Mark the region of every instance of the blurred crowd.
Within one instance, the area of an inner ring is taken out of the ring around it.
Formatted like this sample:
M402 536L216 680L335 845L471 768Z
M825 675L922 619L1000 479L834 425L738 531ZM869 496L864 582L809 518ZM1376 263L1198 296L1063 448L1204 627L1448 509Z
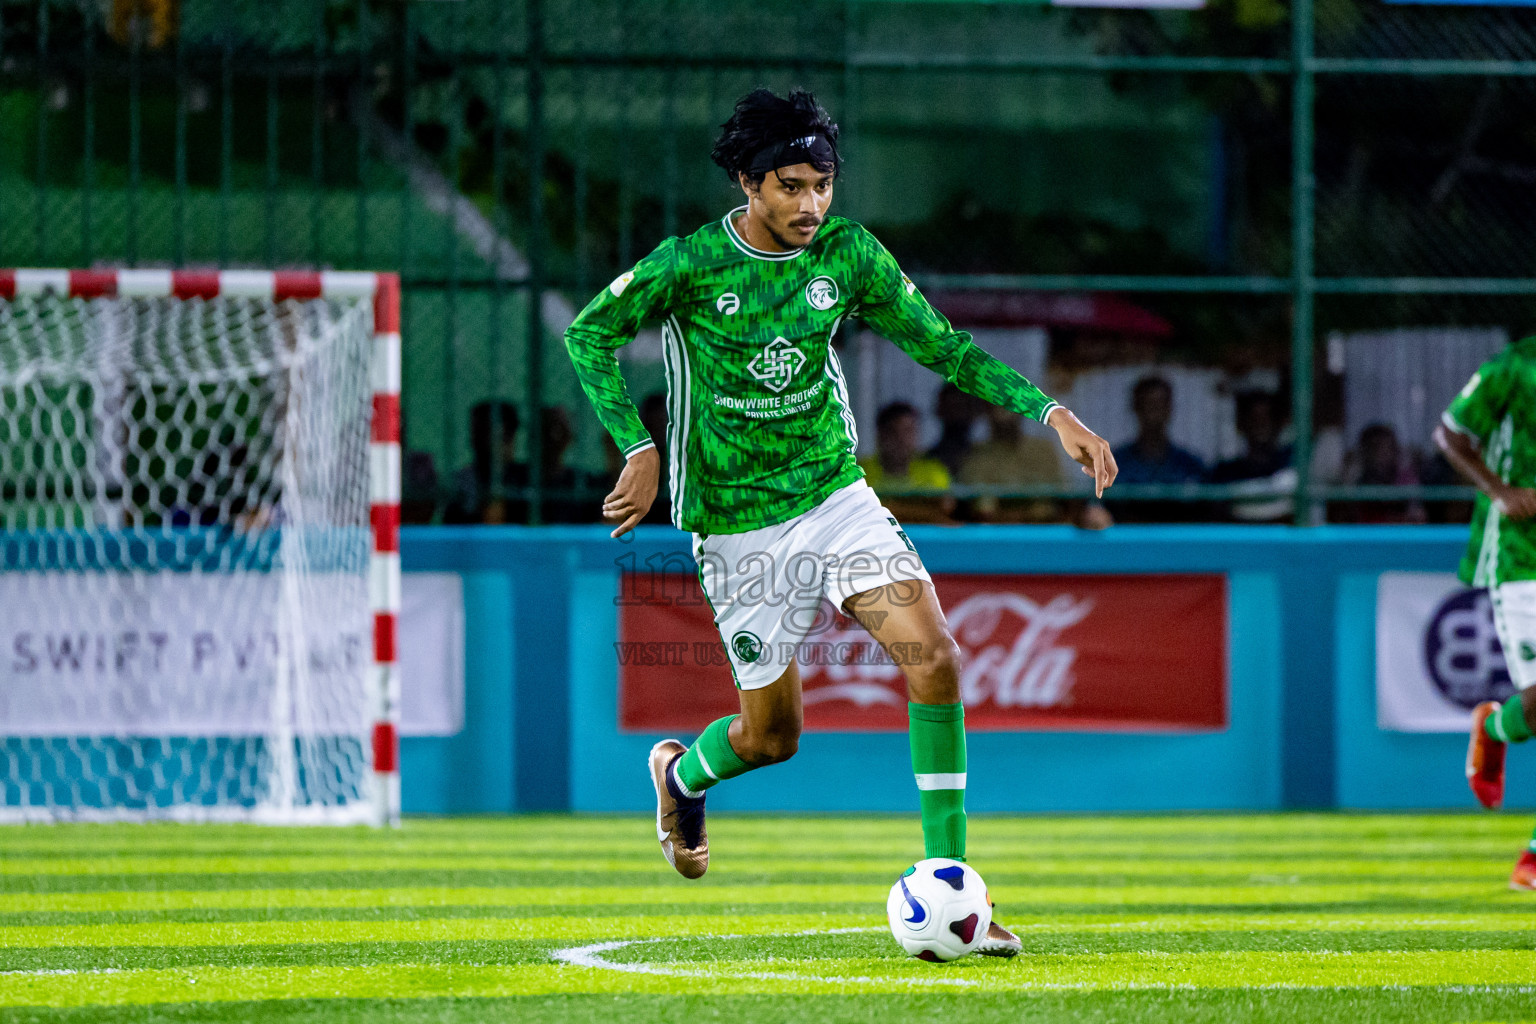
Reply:
M1120 485L1161 485L1165 492L1139 500L1094 499L1086 476L1079 479L1063 458L1052 430L1025 426L1019 413L979 400L948 384L938 392L933 411L940 425L937 442L923 448L920 411L907 401L889 402L877 412L874 450L858 460L869 482L896 516L908 523L1071 523L1085 529L1103 529L1115 523L1229 522L1242 523L1294 523L1296 516L1295 492L1299 479L1287 426L1289 404L1273 391L1247 389L1232 396L1241 452L1211 465L1169 438L1175 396L1168 380L1152 373L1137 380L1127 398L1136 423L1136 434L1113 444ZM490 524L529 522L533 471L519 456L521 420L517 405L507 402L481 402L470 409L472 463L444 482L428 453L411 451L405 455L403 519L411 523ZM1327 415L1319 418L1310 464L1312 486L1449 484L1459 481L1439 453L1405 446L1389 424L1371 423L1352 439ZM558 405L541 409L541 523L599 523L600 496L611 488L624 464L618 449L604 436L605 469L597 473L568 464L574 437L569 411ZM1314 521L1387 524L1462 520L1466 512L1457 502L1331 501ZM657 500L643 522L669 523L665 394L655 393L640 403L640 419L657 442L663 464ZM1231 484L1240 497L1213 501L1188 485ZM1017 498L994 493L1011 489L1044 492Z

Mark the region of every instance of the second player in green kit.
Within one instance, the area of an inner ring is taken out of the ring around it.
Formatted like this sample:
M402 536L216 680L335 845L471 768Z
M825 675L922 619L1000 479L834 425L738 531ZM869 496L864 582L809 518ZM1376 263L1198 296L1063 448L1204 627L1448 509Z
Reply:
M1466 766L1467 780L1481 803L1495 809L1503 800L1506 744L1526 742L1536 731L1536 337L1514 343L1478 370L1445 412L1435 440L1450 461L1478 486L1470 543L1459 573L1464 584L1488 589L1496 628L1516 693L1504 702L1483 702L1474 709ZM1536 838L1536 833L1518 860L1509 882L1515 889L1536 890Z
M697 878L709 865L703 793L714 784L794 755L801 730L801 684L794 651L809 633L824 599L856 617L902 668L908 687L910 740L926 855L965 859L966 754L958 654L925 569L897 520L874 496L856 462L858 438L848 384L831 342L843 320L856 317L962 390L1051 426L1101 494L1116 475L1108 445L1021 375L985 352L931 307L885 248L863 226L827 213L840 163L837 127L809 94L797 91L785 99L759 89L739 100L712 157L744 192L748 203L685 238L670 238L594 298L566 333L566 345L597 415L626 456L626 467L603 509L617 536L635 526L655 499L661 462L619 375L616 353L647 322L661 322L667 386L667 469L674 525L693 534L693 551L739 693L741 712L712 722L690 748L666 739L651 750L650 769L657 796L657 836L668 859L682 874ZM978 951L1008 957L1021 949L1018 938L997 923Z

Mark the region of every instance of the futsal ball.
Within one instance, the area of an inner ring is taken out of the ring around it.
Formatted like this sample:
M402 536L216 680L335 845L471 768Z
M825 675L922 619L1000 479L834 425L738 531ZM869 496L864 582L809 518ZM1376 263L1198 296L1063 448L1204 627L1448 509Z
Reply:
M973 952L986 936L991 922L991 908L985 884L978 873L966 864L946 858L930 858L919 862L906 870L891 889L887 904L888 921L893 937L908 954L930 962L947 962Z

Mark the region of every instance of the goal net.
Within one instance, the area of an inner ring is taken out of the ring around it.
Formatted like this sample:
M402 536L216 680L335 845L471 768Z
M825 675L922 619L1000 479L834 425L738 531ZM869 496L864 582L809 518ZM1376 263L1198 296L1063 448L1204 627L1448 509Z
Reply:
M327 273L0 270L0 821L123 820L246 821L278 824L392 822L398 815L394 617L398 609L399 353L397 280L391 275Z

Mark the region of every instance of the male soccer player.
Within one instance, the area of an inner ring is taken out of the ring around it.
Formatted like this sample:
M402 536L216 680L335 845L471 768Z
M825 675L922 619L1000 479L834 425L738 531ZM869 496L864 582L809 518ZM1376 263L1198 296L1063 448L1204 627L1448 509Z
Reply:
M1516 694L1504 702L1484 701L1474 709L1465 772L1475 796L1487 808L1497 808L1503 800L1506 744L1529 740L1536 730L1536 569L1536 488L1536 389L1536 341L1536 336L1513 344L1480 368L1444 413L1434 439L1452 464L1479 487L1469 547L1460 567L1460 577L1467 585L1488 588L1496 627ZM1511 889L1536 890L1536 839L1536 834L1518 859L1510 880Z
M809 93L797 89L784 99L760 88L739 100L711 154L748 202L684 239L670 238L594 298L567 331L565 341L586 393L628 462L602 508L617 537L641 521L657 493L659 457L627 394L614 354L646 320L661 320L668 393L669 480L675 526L693 534L693 554L739 691L740 713L712 722L691 748L665 739L650 752L650 770L657 797L657 834L668 861L685 877L701 877L709 864L703 794L719 782L793 756L802 726L801 681L793 651L811 630L824 597L854 616L903 668L909 694L909 734L927 856L964 859L966 758L958 654L927 573L896 518L880 504L856 463L855 423L842 370L830 342L843 319L855 315L951 383L1053 427L1100 492L1114 480L1115 465L1107 444L1007 365L985 353L926 302L886 250L861 225L827 214L840 164L837 127ZM1011 957L1022 948L1018 938L995 921L978 952Z

